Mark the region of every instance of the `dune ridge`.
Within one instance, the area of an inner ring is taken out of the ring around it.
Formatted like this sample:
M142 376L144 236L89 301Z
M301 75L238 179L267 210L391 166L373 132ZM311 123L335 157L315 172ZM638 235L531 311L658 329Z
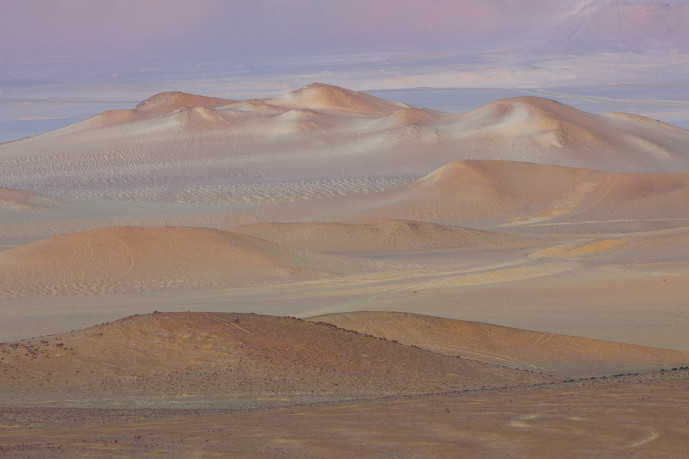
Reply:
M607 376L620 373L642 373L689 365L689 351L663 349L505 327L489 324L442 318L418 314L390 312L350 312L312 317L308 320L330 323L339 327L420 347L431 351L449 355L455 355L487 363L569 377Z
M642 170L654 170L662 162L683 162L684 156L681 145L688 139L686 130L637 115L604 114L600 115L591 114L553 100L537 97L523 96L492 102L474 111L463 115L461 123L483 137L489 137L492 146L504 150L520 151L527 154L529 150L539 151L536 157L524 157L524 161L540 162L539 158L548 157L547 163L581 167L591 167L583 164L596 164L593 168L624 171L624 161L634 163ZM459 138L474 143L475 135L458 130ZM568 164L566 155L575 154L580 164ZM498 158L512 160L517 158Z
M214 108L235 103L236 101L232 100L185 93L177 91L158 93L139 103L132 109L126 109L108 110L84 121L57 131L73 134L84 131L109 128L125 125L129 125L161 117L180 110L197 109L195 113L199 113L203 116L208 117L207 113L212 113Z

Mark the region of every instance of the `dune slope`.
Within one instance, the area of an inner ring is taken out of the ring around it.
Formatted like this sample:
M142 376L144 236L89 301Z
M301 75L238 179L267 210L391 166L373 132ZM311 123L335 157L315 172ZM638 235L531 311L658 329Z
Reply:
M593 169L583 169L523 162L501 161L477 161L467 160L450 163L405 187L380 193L361 203L361 216L377 215L381 217L412 218L446 223L483 226L509 223L520 224L546 221L565 221L635 219L686 219L689 215L689 171L662 173L618 173Z
M290 250L284 250L275 244L248 236L210 229L178 227L108 227L83 232L56 236L0 252L0 271L4 280L0 290L1 296L99 294L129 291L145 291L166 288L220 285L257 284L282 280L298 279L303 274L296 257Z
M667 170L664 165L686 163L686 155L682 150L687 141L687 131L658 121L635 115L626 116L617 114L596 115L579 110L553 100L536 97L517 97L492 102L474 111L463 115L461 121L454 125L453 132L455 139L468 143L462 148L477 149L482 145L492 150L501 152L499 159L517 160L620 171L654 171ZM488 157L477 159L498 159Z
M488 363L570 377L584 377L610 375L620 373L645 372L689 365L689 351L677 351L525 330L480 323L415 314L388 312L353 312L314 317L309 320L326 322L344 328L413 345L439 353L455 355Z
M311 250L316 252L359 255L391 254L465 247L469 248L504 247L513 247L526 244L530 238L487 231L416 221L384 219L367 222L355 223L262 223L231 228L231 230L292 247Z

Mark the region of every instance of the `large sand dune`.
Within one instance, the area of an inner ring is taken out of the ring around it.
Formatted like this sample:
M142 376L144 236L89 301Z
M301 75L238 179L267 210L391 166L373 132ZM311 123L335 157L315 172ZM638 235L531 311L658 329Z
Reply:
M290 109L306 109L321 112L331 112L335 114L341 114L358 115L368 117L376 117L387 116L400 109L409 108L406 104L392 102L362 93L335 86L318 83L314 83L278 98L268 100L267 104Z
M1 296L99 294L130 291L143 291L181 287L199 287L217 285L241 285L301 279L304 275L295 254L272 243L249 236L202 228L166 227L109 227L84 232L57 236L0 252L0 270L3 280L0 290Z
M213 108L231 104L237 102L232 100L202 96L180 92L164 92L155 95L141 102L133 109L108 110L80 123L64 129L59 132L72 134L85 131L98 130L136 123L170 114L176 111L193 108L212 110Z
M497 157L491 158L487 156L479 159L493 159L516 160L620 171L647 171L670 170L669 164L686 164L686 155L683 150L687 140L687 131L658 121L639 116L620 114L593 115L552 100L535 97L519 97L494 102L465 115L453 133L465 148L478 150L482 146L498 153Z
M406 218L472 226L488 226L500 224L523 224L544 222L626 220L683 220L689 218L689 171L666 173L620 173L591 169L582 169L532 163L504 161L457 161L449 164L406 186L367 197L358 201L361 212L355 214L360 218L369 216ZM357 206L350 206L356 212Z
M546 376L452 357L306 321L249 314L211 313L162 313L131 317L107 324L74 332L1 345L0 394L7 404L49 406L160 406L255 407L341 399L391 395L432 393L488 387L514 386L552 381Z
M343 328L416 346L439 353L459 356L493 364L572 377L605 376L619 373L648 372L665 368L689 366L689 351L679 351L662 349L504 327L488 324L455 320L423 315L391 312L352 312L313 317L309 320L327 322Z

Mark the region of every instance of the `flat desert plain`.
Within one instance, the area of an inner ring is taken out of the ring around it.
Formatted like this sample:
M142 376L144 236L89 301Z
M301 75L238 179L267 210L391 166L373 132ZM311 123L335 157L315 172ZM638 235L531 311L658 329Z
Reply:
M316 83L273 99L231 100L174 92L157 94L127 110L113 110L51 133L0 145L0 455L12 457L135 455L339 456L454 457L615 456L682 457L689 439L689 131L640 116L621 113L590 114L546 98L522 97L495 101L473 112L455 114L423 109L326 84Z

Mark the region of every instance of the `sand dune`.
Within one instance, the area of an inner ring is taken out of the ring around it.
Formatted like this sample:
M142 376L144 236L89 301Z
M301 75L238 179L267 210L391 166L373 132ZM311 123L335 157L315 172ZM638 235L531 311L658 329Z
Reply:
M0 272L5 280L0 287L0 296L99 294L130 291L144 291L182 287L198 287L216 285L241 285L300 279L304 274L295 254L272 243L248 236L201 228L167 227L110 227L57 236L0 252Z
M13 343L0 344L3 370L0 374L0 393L3 399L16 405L81 406L126 406L151 404L159 406L255 407L360 397L376 397L395 394L416 394L547 382L551 379L535 373L513 370L429 352L311 322L291 318L227 313L160 313L131 317L84 330Z
M271 105L286 107L290 109L307 109L322 112L332 112L337 114L341 113L373 117L386 116L400 109L409 108L406 104L392 102L362 93L335 86L318 83L314 83L279 98L268 100Z
M104 128L133 123L147 119L151 116L147 113L130 109L121 109L117 110L110 110L97 115L79 124L80 128L85 129Z
M233 232L243 233L291 247L326 253L368 255L418 252L441 249L458 248L516 247L528 243L530 239L525 237L416 221L383 219L374 221L348 224L342 223L263 223L232 228Z
M451 163L404 187L370 196L360 206L363 210L355 215L428 220L450 224L484 226L500 224L522 224L526 223L599 220L685 219L689 217L689 171L666 173L642 173L626 174L590 169L582 169L522 162L498 161L460 161Z
M59 200L48 196L23 190L14 190L0 187L0 208L32 209L48 207L58 204Z
M181 108L193 108L197 107L210 108L214 108L234 103L235 101L226 99L210 97L179 92L164 92L155 95L147 99L136 105L135 110L142 112L152 113L158 115L170 113Z
M488 363L570 377L586 377L628 373L646 372L689 365L689 351L670 350L518 329L474 322L469 322L423 315L391 312L354 312L313 317L309 319L333 324L339 327L416 346L443 354L455 355Z
M406 126L432 125L447 120L453 119L452 115L427 109L420 109L411 107L409 108L402 108L385 117L380 119L379 127L388 129L395 128L402 128Z
M141 102L133 109L127 109L109 110L99 114L87 120L58 131L63 133L75 134L81 131L89 131L95 129L101 129L136 123L167 115L179 110L190 109L198 109L197 112L202 114L213 113L213 108L236 103L232 100L209 97L179 92L163 92L155 95ZM213 122L213 116L209 119Z
M518 97L493 102L475 111L465 114L453 133L463 144L463 148L478 149L482 144L501 155L496 158L485 157L475 159L497 159L518 160L620 171L653 171L668 170L664 164L686 164L686 155L681 145L686 145L688 131L640 116L594 115L552 100L535 97Z
M178 110L172 117L182 129L189 130L193 132L206 129L216 129L228 126L232 124L232 120L224 116L221 111L204 107L194 107L190 108L184 107Z

